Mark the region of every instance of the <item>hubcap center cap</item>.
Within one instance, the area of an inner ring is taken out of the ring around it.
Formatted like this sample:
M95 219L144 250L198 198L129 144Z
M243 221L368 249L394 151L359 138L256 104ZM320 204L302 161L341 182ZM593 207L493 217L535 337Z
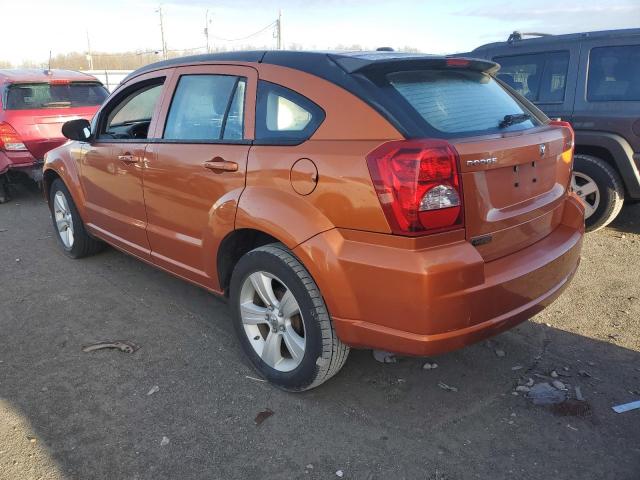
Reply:
M267 320L273 332L282 331L284 328L284 319L282 315L280 315L278 309L272 309L267 315Z

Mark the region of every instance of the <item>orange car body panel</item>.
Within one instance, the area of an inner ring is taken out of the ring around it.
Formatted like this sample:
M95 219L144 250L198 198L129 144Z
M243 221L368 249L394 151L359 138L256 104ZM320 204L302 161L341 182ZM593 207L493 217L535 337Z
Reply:
M217 264L218 248L227 236L238 229L254 229L272 236L292 249L319 285L340 338L350 346L379 348L411 355L431 355L458 348L513 326L541 310L563 291L578 266L583 232L583 209L574 195L568 193L571 155L563 152L564 136L558 128L538 127L523 134L509 134L460 139L451 142L460 156L466 228L419 237L395 236L381 207L364 157L384 142L405 138L378 112L354 95L324 79L293 69L265 63L206 62L149 72L129 80L120 90L141 80L165 76L164 90L149 128L148 142L69 144L50 153L44 168L59 175L69 188L89 231L120 249L213 292L222 293ZM205 73L246 76L247 80L244 133L246 144L166 142L162 140L164 125L180 75ZM257 80L276 83L300 93L324 109L326 118L309 140L297 145L254 145ZM217 159L237 163L237 171L214 172L203 165ZM494 156L495 165L468 167L466 161ZM117 158L129 153L140 161L126 165ZM474 247L472 240L489 235L492 241ZM542 155L538 150L539 143L548 146Z
M293 250L310 270L324 295L340 338L350 345L379 348L411 355L433 355L457 348L511 327L540 311L561 293L578 266L583 234L583 207L573 195L564 201L561 225L550 235L530 247L492 262L485 262L479 252L467 241L451 233L444 234L440 245L423 247L407 240L393 245L380 241L380 234L332 230L316 237Z
M147 215L147 231L153 263L214 291L220 291L217 275L217 250L224 237L233 231L237 206L245 184L246 166L250 145L208 143L162 142L163 129L171 102L164 98L159 111L154 132L150 137L157 140L149 144L147 151L148 162L145 166L144 191ZM173 76L165 86L169 92L174 91L182 75L217 74L247 77L244 129L245 138L253 138L257 72L253 67L230 65L212 66L188 66L176 68ZM205 167L205 163L218 160L232 162L237 165L237 171L214 171Z

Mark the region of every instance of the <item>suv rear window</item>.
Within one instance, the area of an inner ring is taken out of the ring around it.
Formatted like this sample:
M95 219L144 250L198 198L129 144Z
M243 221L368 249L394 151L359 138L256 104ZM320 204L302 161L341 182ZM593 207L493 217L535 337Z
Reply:
M493 60L501 65L497 78L501 80L532 102L541 103L560 103L564 100L569 59L569 51L554 52L502 57L495 57Z
M449 70L423 70L389 73L386 78L394 88L429 125L440 132L448 134L462 134L513 131L531 128L538 124L534 116L519 103L497 82L490 76L481 72L466 70L453 71ZM530 115L530 119L501 128L500 124L507 115L524 115Z
M92 82L72 82L65 84L33 83L25 84L14 84L8 87L4 103L7 110L17 110L63 108L79 107L100 105L108 97L108 92L100 83Z
M593 48L590 53L588 77L587 96L588 101L640 101L640 44L630 46L621 46Z

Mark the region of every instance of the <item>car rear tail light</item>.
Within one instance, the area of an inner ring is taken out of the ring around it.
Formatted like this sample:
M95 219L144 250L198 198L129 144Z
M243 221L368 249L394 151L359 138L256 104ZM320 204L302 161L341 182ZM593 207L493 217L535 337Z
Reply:
M70 80L66 79L51 79L50 82L51 85L68 85L71 83Z
M461 184L458 167L458 154L448 142L441 140L407 140L386 142L367 155L367 164L379 199L387 219L394 234L410 236L424 235L463 227L463 207Z
M551 120L550 125L557 126L561 127L568 130L568 135L565 135L565 139L562 151L565 152L574 148L575 136L574 130L569 122L560 120Z
M5 122L0 122L0 150L11 151L22 151L27 150L22 140L14 128L9 124Z
M575 143L575 134L570 122L559 120L551 120L550 125L559 127L564 130L564 140L561 157L562 161L569 167L570 171L573 171L573 159ZM567 191L572 191L572 173L569 177L568 183L566 186Z

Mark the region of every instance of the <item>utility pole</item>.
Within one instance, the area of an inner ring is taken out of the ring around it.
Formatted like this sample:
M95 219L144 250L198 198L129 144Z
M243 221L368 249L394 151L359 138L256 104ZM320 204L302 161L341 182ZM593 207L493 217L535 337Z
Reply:
M283 46L282 39L282 10L279 10L279 13L276 27L277 43L277 48L278 50L282 50Z
M210 53L209 32L209 26L212 22L212 20L209 20L209 9L206 9L205 18L205 25L204 32L206 39L206 53Z
M90 40L89 33L88 29L86 30L87 40L87 55L86 57L88 61L89 69L89 70L93 70L94 68L93 60L92 56Z
M162 46L163 60L167 60L168 56L167 55L167 48L165 40L164 32L163 17L162 8L161 4L158 8L157 12L159 13L160 25L161 38Z

